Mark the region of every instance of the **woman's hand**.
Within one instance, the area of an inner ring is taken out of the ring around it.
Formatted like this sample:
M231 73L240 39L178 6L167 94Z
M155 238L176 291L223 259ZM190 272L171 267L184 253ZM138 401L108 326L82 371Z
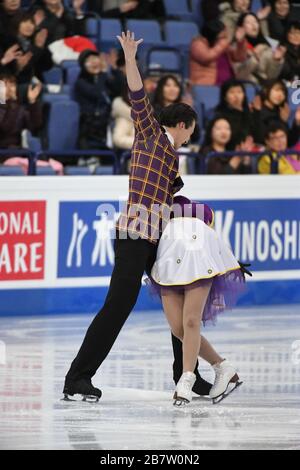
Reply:
M1 60L1 65L6 65L15 60L22 55L22 51L19 49L19 45L17 43L6 50Z
M28 101L30 104L34 104L36 101L41 92L42 88L42 83L40 82L35 85L29 85L27 93L27 97Z
M46 42L48 35L48 30L45 28L43 28L36 34L34 42L35 42L36 47L43 48Z
M280 116L283 122L288 122L290 115L291 111L289 106L288 103L285 103L280 109Z

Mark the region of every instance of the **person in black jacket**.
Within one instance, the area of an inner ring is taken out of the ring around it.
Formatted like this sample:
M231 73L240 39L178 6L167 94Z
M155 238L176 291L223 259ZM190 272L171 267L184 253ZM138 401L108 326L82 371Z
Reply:
M84 50L79 57L79 64L81 68L81 72L75 84L75 97L80 106L80 113L79 148L84 149L107 149L106 139L107 135L107 129L110 121L111 107L111 98L114 94L115 87L114 78L109 72L105 56L94 50Z
M292 0L270 0L272 10L267 19L268 28L270 37L279 41L282 42L285 38L286 33L289 23L297 19L297 14L292 7Z
M245 133L249 136L254 136L255 132L255 122L249 106L244 84L236 79L232 79L224 83L221 89L220 102L215 111L216 116L223 117L229 121L232 129L232 143L234 147L240 142L240 135Z
M300 79L300 20L291 22L288 28L286 37L285 46L287 50L285 58L285 62L281 74L281 78L288 81L292 82L297 79Z
M285 83L281 80L274 80L266 84L262 91L260 96L257 96L253 104L254 109L253 112L254 121L256 122L255 131L255 140L257 143L264 144L264 139L266 130L270 122L280 122L286 127L289 138L289 146L292 147L297 143L300 137L300 122L299 117L300 107L295 115L295 119L290 127L290 122L291 110L288 101L288 91Z

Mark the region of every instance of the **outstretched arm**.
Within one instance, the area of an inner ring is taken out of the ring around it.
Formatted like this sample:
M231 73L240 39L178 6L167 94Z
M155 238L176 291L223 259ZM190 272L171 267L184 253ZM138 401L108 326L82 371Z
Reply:
M127 80L129 89L134 92L143 89L143 84L140 73L137 66L136 59L136 54L139 44L143 42L143 38L135 42L134 33L127 30L127 33L122 32L122 36L117 36L118 39L123 49L125 57L126 69Z
M126 35L123 31L121 38L119 35L118 38L124 51L126 66L127 79L132 110L131 111L131 116L133 120L136 131L143 140L145 140L150 136L159 132L161 132L160 127L156 119L155 120L153 109L147 96L144 89L142 79L136 63L136 54L138 46L143 40L142 39L135 41L133 32L127 31Z

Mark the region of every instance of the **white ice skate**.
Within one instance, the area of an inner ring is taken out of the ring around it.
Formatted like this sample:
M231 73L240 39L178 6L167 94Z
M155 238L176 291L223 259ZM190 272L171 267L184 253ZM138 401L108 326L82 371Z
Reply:
M239 377L236 370L230 363L228 360L225 360L219 364L213 366L216 375L215 377L215 381L210 392L210 397L213 401L213 405L219 403L231 393L238 387L243 383L239 381Z
M186 372L184 373L183 373L178 383L177 382L176 390L174 396L174 406L182 406L188 404L192 399L192 389L195 383L196 379L196 375L192 372Z

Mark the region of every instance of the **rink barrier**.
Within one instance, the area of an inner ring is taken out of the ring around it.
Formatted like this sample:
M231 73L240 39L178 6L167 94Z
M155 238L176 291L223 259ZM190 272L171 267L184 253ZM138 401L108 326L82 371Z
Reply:
M28 175L36 175L36 163L39 158L55 158L63 163L65 158L72 157L76 158L93 156L100 157L109 157L112 161L113 171L114 175L127 174L127 163L131 156L131 151L122 152L120 156L113 150L85 150L63 151L44 151L34 152L29 150L15 149L0 149L0 155L11 156L25 156L29 161ZM186 157L191 164L195 167L195 172L188 172L189 174L202 175L207 174L207 165L210 158L219 157L250 156L252 159L252 173L257 175L257 163L259 158L263 156L269 156L271 160L271 174L278 174L278 161L281 156L288 155L296 155L300 156L300 150L290 149L284 152L279 152L277 160L272 159L272 152L265 151L261 152L234 151L222 152L212 152L204 157L200 154L195 152L188 152L180 151L179 154Z
M128 176L71 176L55 178L51 176L22 178L18 177L0 178L0 315L20 315L97 312L106 295L114 263L113 242L106 234L112 234L120 209L119 202L126 203L128 188ZM250 262L254 275L247 285L247 291L239 301L239 306L300 303L300 176L294 175L251 175L238 178L234 175L183 176L185 185L181 193L195 200L207 202L215 211L215 229L231 247L237 258L244 262ZM135 310L161 310L161 304L143 287ZM105 218L106 207L102 204L108 204L117 212Z

